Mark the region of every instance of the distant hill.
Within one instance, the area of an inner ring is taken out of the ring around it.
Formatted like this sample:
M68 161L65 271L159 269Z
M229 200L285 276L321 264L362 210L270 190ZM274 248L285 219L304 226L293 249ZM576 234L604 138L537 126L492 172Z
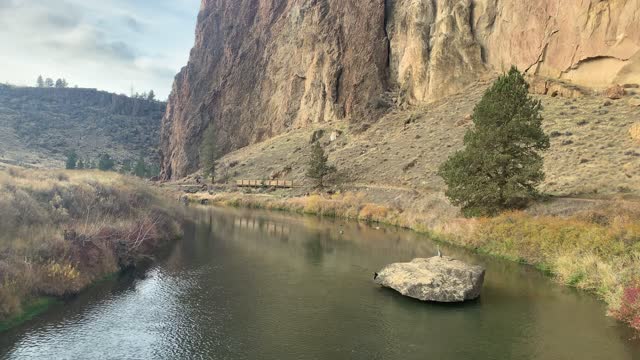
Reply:
M0 162L39 167L63 167L67 152L74 151L83 159L95 160L103 153L108 153L116 160L117 166L127 160L135 160L142 155L150 163L159 163L158 146L160 126L167 103L123 96L94 89L78 88L37 88L0 85Z

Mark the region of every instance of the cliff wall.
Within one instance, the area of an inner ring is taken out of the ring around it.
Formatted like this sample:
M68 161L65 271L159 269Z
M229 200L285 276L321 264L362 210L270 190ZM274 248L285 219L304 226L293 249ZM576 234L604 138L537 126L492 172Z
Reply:
M332 121L369 122L377 120L390 104L385 93L390 92L401 102L416 103L438 100L459 92L479 78L503 71L513 65L533 76L557 79L593 88L602 88L615 83L640 83L640 0L268 0L203 0L196 30L196 41L187 66L177 75L162 127L163 178L181 178L198 168L198 150L203 132L210 124L215 127L218 150L224 153L309 124Z

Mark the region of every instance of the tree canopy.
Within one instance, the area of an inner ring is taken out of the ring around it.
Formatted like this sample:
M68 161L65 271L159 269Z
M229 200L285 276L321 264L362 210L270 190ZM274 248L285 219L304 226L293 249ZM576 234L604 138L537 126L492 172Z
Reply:
M485 94L474 110L473 117L474 127L467 132L464 138L465 148L452 156L441 166L439 173L448 186L446 194L454 205L461 206L465 216L481 216L494 215L504 210L522 208L539 195L537 187L544 178L543 159L539 152L548 149L550 145L548 136L542 131L541 103L528 96L528 85L520 72L514 66L508 73L500 77Z
M202 141L200 148L200 166L203 170L206 176L214 177L215 171L217 156L217 151L215 135L215 128L213 124L210 124L204 132L203 134Z
M324 187L324 182L325 178L336 171L335 167L328 164L328 155L326 155L319 141L315 141L311 148L310 157L306 174L307 177L313 179L316 183L317 186L321 188Z

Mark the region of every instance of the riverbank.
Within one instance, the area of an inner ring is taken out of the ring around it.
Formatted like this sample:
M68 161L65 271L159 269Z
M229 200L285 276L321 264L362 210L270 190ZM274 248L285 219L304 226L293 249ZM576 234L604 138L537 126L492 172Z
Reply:
M251 208L330 216L362 221L377 222L398 226L429 234L440 240L480 252L534 266L552 276L563 284L594 293L608 304L609 314L640 331L640 289L638 285L640 278L640 203L635 201L611 200L591 203L587 206L565 209L552 201L535 206L527 212L522 211L506 213L494 218L466 219L453 217L449 214L436 214L369 202L364 194L347 192L343 194L315 194L308 196L291 197L263 194L225 193L199 193L187 195L190 201L225 206Z
M45 309L47 303L76 294L97 281L125 269L133 267L151 258L156 250L179 236L180 228L178 221L179 209L162 195L159 190L140 180L110 172L90 171L65 171L35 170L10 167L0 170L0 277L0 329L29 318Z

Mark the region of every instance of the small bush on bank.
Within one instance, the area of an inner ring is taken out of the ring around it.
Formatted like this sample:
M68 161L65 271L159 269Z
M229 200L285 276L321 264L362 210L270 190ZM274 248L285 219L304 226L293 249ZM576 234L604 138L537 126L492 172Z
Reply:
M612 311L612 315L618 319L629 324L633 329L640 331L640 284L637 284L628 286L624 289L621 301L620 307Z

